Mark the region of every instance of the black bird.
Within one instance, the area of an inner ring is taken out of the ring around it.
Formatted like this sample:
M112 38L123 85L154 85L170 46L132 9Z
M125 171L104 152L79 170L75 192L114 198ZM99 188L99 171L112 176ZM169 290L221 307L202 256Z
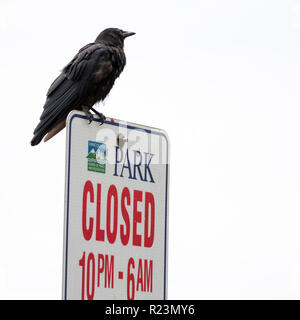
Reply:
M47 97L39 123L34 131L34 136L31 142L32 146L37 145L43 138L47 134L44 141L48 140L65 127L66 118L69 112L75 109L84 111L91 123L93 116L90 110L99 116L102 123L105 121L105 116L94 109L93 105L105 98L113 86L116 79L120 75L124 68L126 63L126 58L123 50L125 38L135 34L134 32L128 32L115 28L108 28L101 32L94 42L87 45L80 49L74 58L64 68L61 73L52 84L47 93Z

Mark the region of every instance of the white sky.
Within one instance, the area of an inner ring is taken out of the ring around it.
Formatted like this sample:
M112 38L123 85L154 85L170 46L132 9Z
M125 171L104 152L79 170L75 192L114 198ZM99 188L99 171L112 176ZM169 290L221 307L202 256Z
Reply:
M41 112L47 89L58 73L82 46L94 40L98 33L107 27L116 27L137 32L136 36L126 40L127 65L100 111L108 116L165 129L171 141L170 203L169 218L169 269L168 298L173 299L226 299L267 298L300 299L300 293L300 77L300 0L259 0L137 1L28 1L0 0L0 78L2 114L0 121L1 146L0 179L1 222L0 227L0 298L61 299L65 149L65 131L48 143L32 148L29 143Z

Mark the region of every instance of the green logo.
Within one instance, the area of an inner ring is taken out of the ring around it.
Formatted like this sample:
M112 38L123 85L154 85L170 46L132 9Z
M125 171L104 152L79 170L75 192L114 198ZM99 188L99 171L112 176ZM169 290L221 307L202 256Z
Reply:
M87 155L88 163L88 171L92 171L101 173L105 173L106 169L106 145L103 143L96 142L92 141L88 141L88 157Z

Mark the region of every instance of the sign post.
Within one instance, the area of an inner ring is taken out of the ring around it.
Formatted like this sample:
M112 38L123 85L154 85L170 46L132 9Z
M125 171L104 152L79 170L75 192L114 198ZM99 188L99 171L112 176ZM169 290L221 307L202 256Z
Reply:
M109 119L101 126L96 118L90 125L83 112L74 111L69 114L67 121L67 137L64 239L63 286L63 299L121 299L167 299L167 261L168 217L169 145L167 136L164 131L140 125Z

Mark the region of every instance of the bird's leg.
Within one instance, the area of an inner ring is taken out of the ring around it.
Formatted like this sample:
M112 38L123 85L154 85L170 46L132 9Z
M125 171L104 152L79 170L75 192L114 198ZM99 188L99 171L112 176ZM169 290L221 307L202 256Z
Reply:
M105 122L106 118L104 115L93 108L90 109L95 113L95 114L99 116L100 120L100 125L101 125Z
M91 123L93 119L93 115L89 110L90 108L86 106L82 106L82 110L85 114L88 119L88 123L90 124Z

